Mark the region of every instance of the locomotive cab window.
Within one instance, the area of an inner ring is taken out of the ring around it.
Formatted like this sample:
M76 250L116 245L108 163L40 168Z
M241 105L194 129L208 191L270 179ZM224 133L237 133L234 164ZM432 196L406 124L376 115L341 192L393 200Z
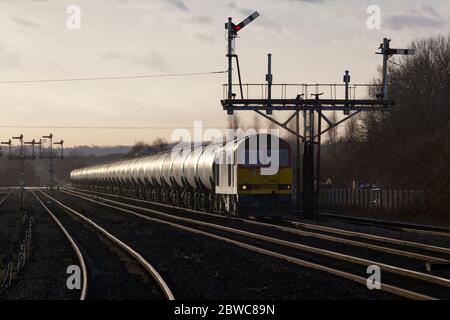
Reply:
M284 141L280 139L276 145L272 145L272 138L268 138L263 148L262 144L259 136L257 142L247 140L245 143L245 148L241 149L238 155L238 162L241 166L248 167L269 167L273 161L277 162L280 168L285 168L290 167L291 160L290 159L290 149L289 144ZM274 147L272 150L272 146Z
M278 157L278 163L281 168L285 168L290 166L290 151L287 149L279 149L277 154L271 150L267 150L265 155L266 159L261 159L260 155L258 150L251 150L245 149L243 156L239 159L242 159L240 165L247 167L253 167L270 166L273 157Z

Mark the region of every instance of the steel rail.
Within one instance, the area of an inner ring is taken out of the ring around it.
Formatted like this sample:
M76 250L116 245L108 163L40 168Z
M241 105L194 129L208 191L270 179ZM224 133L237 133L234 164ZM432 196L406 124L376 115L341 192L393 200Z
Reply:
M327 250L309 246L283 240L232 228L217 225L200 221L174 216L161 212L146 208L139 207L95 196L90 196L99 199L102 201L97 201L84 196L75 194L63 190L64 193L111 208L123 211L129 213L136 214L138 213L117 206L120 206L152 213L167 218L177 220L215 229L221 231L232 233L250 238L264 241L270 243L284 246L307 252L324 256L338 260L366 266L375 265L388 272L402 276L420 280L447 287L450 287L450 280L443 278L393 266L378 262L339 253ZM116 204L116 206L105 203L106 202Z
M155 268L136 251L132 248L97 224L88 218L54 198L42 191L39 191L48 198L53 201L60 206L82 220L87 223L99 232L104 236L117 245L139 262L140 265L149 272L151 276L155 279L165 296L169 300L176 300L171 290L165 281Z
M73 196L117 210L134 215L143 219L161 224L167 225L174 228L196 234L205 236L214 239L226 242L248 250L287 261L303 267L326 272L330 274L344 278L365 285L367 284L367 279L363 277L343 271L290 256L262 248L208 232L172 222L155 218L130 210L116 206L111 205L82 196L74 194L71 195ZM382 290L405 298L419 300L436 300L436 298L405 289L390 285L384 284L380 284ZM70 192L62 191L67 194L71 194Z
M386 264L376 261L360 258L327 250L275 238L270 237L241 230L210 223L172 215L154 210L123 203L95 196L91 196L106 202L108 202L116 205L147 212L168 218L194 224L240 235L274 244L281 245L299 250L333 258L338 260L345 261L364 266L377 265L383 270L395 274L425 281L447 287L450 287L450 280L445 278L435 276ZM94 201L86 197L80 196L86 200ZM102 205L106 205L106 204L98 201L96 202Z
M13 192L14 191L9 191L6 195L5 197L0 200L0 205L1 207L4 203L10 196Z
M320 216L332 220L343 221L351 223L376 226L392 228L397 229L403 231L422 234L426 234L443 237L450 237L450 229L432 226L424 225L413 224L398 222L382 220L374 219L369 219L358 217L333 214L325 213L321 213Z
M87 267L83 256L79 248L71 236L66 229L58 219L46 205L42 201L35 193L32 189L31 192L37 200L42 206L61 230L71 245L76 254L78 260L81 268L83 280L82 288L81 289L80 300L85 300L88 288L88 276Z
M127 199L132 201L151 204L164 207L182 210L188 212L219 218L236 220L244 223L272 228L308 237L312 237L316 238L374 250L412 258L428 262L428 261L443 262L448 260L427 255L410 252L409 251L399 250L363 242L346 239L309 231L304 231L294 228L286 227L278 225L260 222L234 217L228 217L187 208L179 207L157 202L132 198L111 194L89 190L80 190L86 193L100 194L117 198ZM362 239L371 240L398 245L414 247L444 254L450 254L450 249L419 243L385 237L381 237L364 233L353 232L342 229L335 230L344 230L344 233L336 232L328 229L326 230L317 230L346 236L350 236ZM306 229L314 229L315 225L303 224L302 227ZM68 189L78 193L80 189ZM298 224L298 222L290 222L293 224Z
M255 222L255 224L268 226L287 232L297 234L302 236L314 238L333 242L372 250L391 254L399 256L411 258L426 262L446 262L449 260L428 255L416 253L408 251L395 249L378 245L343 238L312 232L307 231L303 231L286 227L267 224Z
M364 238L364 239L377 241L400 245L413 247L430 251L442 253L446 254L450 254L450 248L435 246L422 243L396 239L392 238L379 236L371 234L363 233L337 228L322 226L294 221L290 221L293 225L302 227L306 229L315 230L346 236L350 236L358 238Z

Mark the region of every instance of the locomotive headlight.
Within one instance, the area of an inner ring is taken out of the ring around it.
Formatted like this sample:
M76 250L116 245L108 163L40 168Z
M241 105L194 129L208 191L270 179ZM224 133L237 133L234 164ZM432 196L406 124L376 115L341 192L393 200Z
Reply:
M292 186L289 184L284 184L279 186L280 190L291 190Z
M248 189L247 185L242 185L241 188L243 190L247 190Z

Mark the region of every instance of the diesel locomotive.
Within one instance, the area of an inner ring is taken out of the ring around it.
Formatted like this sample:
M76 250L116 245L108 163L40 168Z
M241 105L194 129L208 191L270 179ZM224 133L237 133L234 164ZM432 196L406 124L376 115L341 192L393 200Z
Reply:
M286 141L270 134L254 134L238 138L226 143L213 143L190 148L175 148L169 152L163 152L148 156L144 156L73 170L70 175L72 186L114 193L122 195L225 215L245 217L279 217L288 213L292 206L292 183L293 175L291 163L291 149Z

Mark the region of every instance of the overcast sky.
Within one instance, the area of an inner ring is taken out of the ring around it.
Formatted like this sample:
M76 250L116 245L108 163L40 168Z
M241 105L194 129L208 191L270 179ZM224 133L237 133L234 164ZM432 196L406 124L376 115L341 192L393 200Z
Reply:
M237 45L244 82L255 83L265 82L267 52L273 53L274 82L289 83L341 83L344 70L349 69L354 83L369 83L377 74L376 70L382 59L374 54L384 36L391 38L393 47L406 47L414 39L450 32L450 0L411 1L407 0L388 1L312 0L96 0L0 0L0 81L144 75L220 71L226 69L224 23L229 15L238 22L257 9L261 16L241 32ZM28 138L37 138L52 131L57 138L63 137L68 145L95 144L100 145L131 144L138 140L151 141L159 136L169 137L172 130L161 127L192 127L195 120L202 120L206 126L226 127L227 116L220 105L225 74L189 77L51 83L0 84L0 140L23 132ZM366 12L368 5L378 5L381 10L381 30L369 30L365 23L369 16ZM81 30L67 29L67 7L73 4L81 8ZM137 130L58 128L54 127L80 127L86 126L160 127L153 129ZM49 127L55 128L23 128L24 126Z

